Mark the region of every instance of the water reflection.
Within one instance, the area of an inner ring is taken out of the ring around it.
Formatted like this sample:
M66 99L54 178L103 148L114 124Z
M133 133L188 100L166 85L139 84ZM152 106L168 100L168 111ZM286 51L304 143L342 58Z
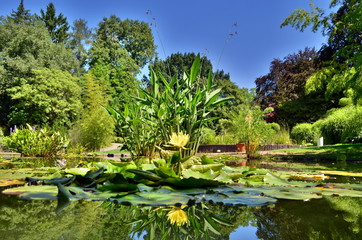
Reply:
M235 207L205 203L192 206L173 208L162 208L126 206L108 202L77 201L70 204L59 213L57 213L58 201L31 201L18 199L16 196L0 195L0 238L5 240L40 239L192 239L281 239L362 239L362 198L351 198L333 197L304 202L281 200L274 205L259 207ZM173 225L167 215L173 210L182 210L187 216L187 222L178 225L176 219Z

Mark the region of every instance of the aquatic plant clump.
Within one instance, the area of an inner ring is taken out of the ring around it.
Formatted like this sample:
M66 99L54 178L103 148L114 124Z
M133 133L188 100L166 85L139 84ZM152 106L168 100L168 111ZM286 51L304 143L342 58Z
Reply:
M142 167L149 170L137 169L135 163L100 162L92 164L91 168L68 168L57 170L51 169L52 174L43 170L44 177L40 178L27 177L25 186L6 189L1 193L19 195L20 198L29 199L39 199L58 200L65 203L76 200L83 199L98 201L110 201L128 205L153 206L177 206L186 205L190 206L198 203L207 202L218 204L238 206L261 206L276 203L278 199L305 200L316 199L328 196L339 196L362 197L362 187L358 184L340 184L336 183L330 184L321 182L322 177L327 178L328 174L339 174L335 171L331 172L295 173L280 172L279 174L269 170L246 167L233 168L218 164L211 164L199 165L198 170L193 166L183 171L181 176L177 175L172 169L162 165L162 161L155 161L155 165L145 163ZM339 172L341 176L349 173L347 172ZM359 177L358 173L353 173L353 177Z

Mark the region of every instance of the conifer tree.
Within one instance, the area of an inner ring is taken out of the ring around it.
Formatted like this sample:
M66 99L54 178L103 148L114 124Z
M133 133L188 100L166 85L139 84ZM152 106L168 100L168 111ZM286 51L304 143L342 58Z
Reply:
M30 10L26 10L24 6L23 0L21 0L16 12L13 10L11 14L10 19L13 19L15 23L19 24L23 21L29 21L31 18Z
M49 3L47 6L46 12L43 10L40 11L41 15L40 18L45 24L51 36L53 42L56 43L64 43L68 40L69 36L67 32L69 29L69 25L67 21L67 18L61 13L58 15L56 15L56 11L55 7L53 3Z

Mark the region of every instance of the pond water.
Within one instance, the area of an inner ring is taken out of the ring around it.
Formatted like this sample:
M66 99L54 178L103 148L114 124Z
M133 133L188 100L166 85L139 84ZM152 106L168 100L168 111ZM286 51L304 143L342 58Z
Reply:
M0 194L0 240L41 239L161 239L163 235L167 239L273 239L277 240L290 239L296 240L315 239L362 239L362 197L342 197L332 196L304 201L298 200L278 200L275 204L255 207L247 206L230 206L207 203L196 204L182 209L186 214L189 222L194 222L193 228L190 224L179 226L170 224L167 214L174 209L167 207L160 208L152 207L125 206L111 202L104 202L80 200L65 204L60 201L19 199L17 196ZM334 182L350 182L354 184L362 184L361 177L336 177L325 181ZM343 170L361 170L361 162L347 163L343 165Z

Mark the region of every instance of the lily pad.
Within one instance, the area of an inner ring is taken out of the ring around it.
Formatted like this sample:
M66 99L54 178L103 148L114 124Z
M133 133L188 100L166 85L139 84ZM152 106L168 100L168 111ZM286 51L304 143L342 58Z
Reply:
M362 173L358 172L354 172L340 171L331 171L325 170L323 171L319 171L320 173L330 175L349 176L352 177L362 177Z
M15 195L19 195L19 197L24 199L43 200L56 200L57 198L58 190L57 186L43 185L39 185L41 186L25 186L7 189L2 192L4 194Z

